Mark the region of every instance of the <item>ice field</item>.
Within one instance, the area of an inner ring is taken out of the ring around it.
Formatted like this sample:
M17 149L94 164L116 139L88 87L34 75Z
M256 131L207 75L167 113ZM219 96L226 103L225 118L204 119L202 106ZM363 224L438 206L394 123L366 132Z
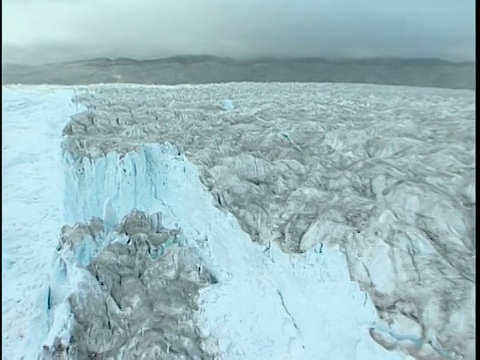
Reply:
M67 87L45 86L4 86L2 134L3 211L2 226L3 358L11 359L53 358L62 354L67 358L180 359L475 359L475 91L346 84L242 84L166 86L110 85Z

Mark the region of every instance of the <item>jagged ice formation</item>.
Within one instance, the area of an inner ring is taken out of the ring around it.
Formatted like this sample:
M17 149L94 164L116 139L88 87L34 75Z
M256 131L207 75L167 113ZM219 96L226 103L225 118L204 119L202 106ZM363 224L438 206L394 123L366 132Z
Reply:
M173 211L171 204L178 202L192 223L181 228L189 238L208 233L202 212L186 183L177 179L193 179L197 175L185 161L185 157L198 168L200 180L221 210L232 214L251 239L266 249L276 249L276 243L287 253L310 253L312 248L338 246L345 256L351 278L369 293L384 324L372 327L371 336L388 349L401 349L418 358L472 359L474 355L475 217L474 92L467 91L342 84L233 84L183 87L100 86L80 88L76 100L89 108L74 117L64 130L67 167L66 217L70 221L89 221L92 216L104 218L106 229L112 229L119 220L134 207L150 213L159 209L175 218L186 218Z

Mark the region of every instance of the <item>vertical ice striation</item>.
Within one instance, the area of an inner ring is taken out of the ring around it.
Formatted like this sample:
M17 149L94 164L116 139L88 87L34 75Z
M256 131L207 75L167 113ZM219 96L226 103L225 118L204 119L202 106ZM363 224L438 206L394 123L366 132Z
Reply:
M134 208L149 212L154 210L161 206L170 186L177 186L174 179L178 177L178 172L171 166L181 166L180 158L176 163L171 161L178 153L172 146L144 145L137 150L124 154L110 152L104 157L93 159L84 156L81 160L74 160L71 154L67 152L64 153L65 168L65 217L68 223L73 223L77 221L88 221L92 216L103 217L110 226Z

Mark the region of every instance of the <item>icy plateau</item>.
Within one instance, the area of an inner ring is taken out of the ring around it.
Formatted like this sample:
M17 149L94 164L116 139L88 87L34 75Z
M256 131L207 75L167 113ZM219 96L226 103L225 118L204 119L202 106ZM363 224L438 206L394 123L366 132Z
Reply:
M58 118L56 129L64 128L58 165L63 184L51 186L63 191L63 215L52 221L57 237L44 243L53 257L44 288L35 293L46 316L43 326L32 315L36 330L25 335L43 359L346 359L475 359L475 91L344 84L238 84L178 86L101 85L77 87L35 87L9 86L2 104L11 141L6 141L3 172L13 171L20 157L8 157L27 122L19 114L27 108L38 106L36 123ZM12 281L17 257L7 252L16 251L14 217L4 220L3 243L10 241L1 257L9 263L4 279ZM3 349L4 359L21 359L12 333ZM45 141L55 136L51 127L43 125L35 130ZM10 174L3 191L27 182ZM53 150L47 146L36 151L47 154ZM3 198L5 209L15 201ZM33 144L24 137L25 149ZM16 309L12 299L7 309Z

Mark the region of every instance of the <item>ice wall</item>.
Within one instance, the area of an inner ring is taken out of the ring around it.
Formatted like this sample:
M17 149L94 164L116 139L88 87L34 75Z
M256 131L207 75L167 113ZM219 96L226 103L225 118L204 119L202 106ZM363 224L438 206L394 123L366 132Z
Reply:
M95 159L85 157L75 161L69 152L64 152L65 166L65 196L64 200L65 216L67 222L88 221L92 216L105 217L105 221L116 223L133 208L148 211L159 208L164 201L165 196L169 195L169 188L181 188L179 173L187 169L181 158L174 162L178 153L172 146L162 146L146 145L133 152L122 155L115 152L109 152L106 156Z

